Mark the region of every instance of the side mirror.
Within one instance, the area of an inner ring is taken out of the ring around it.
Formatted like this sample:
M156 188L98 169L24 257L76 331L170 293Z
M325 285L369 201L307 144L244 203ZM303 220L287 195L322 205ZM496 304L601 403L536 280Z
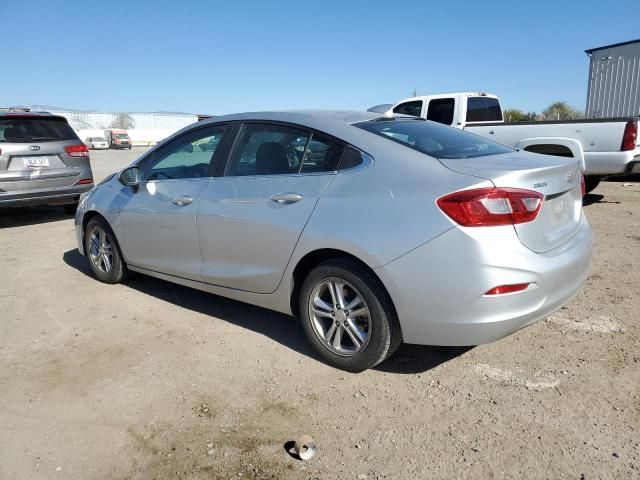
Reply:
M139 166L132 166L127 168L120 173L119 178L120 182L125 185L135 187L139 185L141 181L141 172Z

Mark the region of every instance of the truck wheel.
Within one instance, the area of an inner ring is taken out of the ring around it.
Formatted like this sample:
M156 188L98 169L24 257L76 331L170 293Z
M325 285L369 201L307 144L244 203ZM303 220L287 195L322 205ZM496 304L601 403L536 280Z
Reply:
M585 189L586 193L589 193L593 191L599 184L603 177L601 176L585 176L584 180L585 182Z

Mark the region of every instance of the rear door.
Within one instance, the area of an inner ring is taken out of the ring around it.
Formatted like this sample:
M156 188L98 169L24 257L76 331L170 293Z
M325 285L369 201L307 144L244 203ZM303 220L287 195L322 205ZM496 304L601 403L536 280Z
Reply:
M241 127L224 176L214 178L205 188L198 207L197 226L203 261L202 277L206 282L231 288L260 293L270 293L276 289L298 240L321 194L333 178L344 149L340 142L305 129L277 124L245 123Z
M9 192L72 185L81 179L83 171L90 171L87 152L71 152L64 148L82 143L64 118L55 116L33 115L0 115L0 189Z
M151 154L141 162L144 180L137 188L123 187L122 193L125 198L121 206L120 220L124 247L127 260L132 265L155 271L199 281L202 261L196 228L196 212L199 196L211 179L213 169L218 158L217 149L203 150L198 147L214 138L220 141L228 130L226 125L211 125L192 130L176 138Z

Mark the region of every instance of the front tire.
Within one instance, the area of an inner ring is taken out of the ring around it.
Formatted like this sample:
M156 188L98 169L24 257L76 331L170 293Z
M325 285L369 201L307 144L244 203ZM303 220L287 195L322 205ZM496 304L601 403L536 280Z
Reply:
M112 284L119 283L125 280L129 274L127 267L123 260L122 255L113 231L105 220L99 217L95 217L89 221L85 230L84 239L84 247L89 266L94 276L102 282Z
M401 331L394 308L387 293L375 275L356 262L346 259L337 259L325 262L314 268L308 275L302 285L299 298L299 310L302 324L307 338L322 358L330 365L351 372L361 372L378 364L393 354L402 341Z

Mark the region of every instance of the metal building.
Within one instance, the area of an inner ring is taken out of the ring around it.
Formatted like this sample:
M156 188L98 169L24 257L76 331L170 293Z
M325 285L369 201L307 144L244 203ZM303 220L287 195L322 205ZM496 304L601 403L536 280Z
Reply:
M585 51L590 57L590 67L586 112L587 118L604 118L640 116L640 39L591 49Z

